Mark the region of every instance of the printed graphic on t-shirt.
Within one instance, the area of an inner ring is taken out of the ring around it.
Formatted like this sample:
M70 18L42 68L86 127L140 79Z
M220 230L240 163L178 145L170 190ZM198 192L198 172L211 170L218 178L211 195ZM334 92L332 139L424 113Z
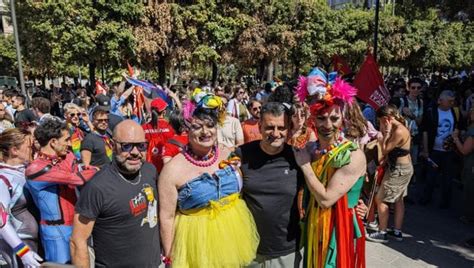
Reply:
M152 228L157 225L158 220L157 213L157 202L154 196L153 188L150 185L146 184L142 191L143 191L146 197L148 205L147 213L146 217L142 220L141 226L142 226L147 223L148 223L150 228Z
M148 184L144 184L142 190L134 197L129 201L130 208L132 215L136 217L142 214L146 211L146 216L142 219L141 226L142 226L148 223L150 228L152 228L156 226L158 222L157 211L157 201L154 195L153 188Z
M155 147L153 147L151 151L153 155L157 155L161 153L160 152L159 148Z
M449 137L454 130L454 119L452 114L451 111L439 111L439 117L437 131L435 139L435 141L433 149L440 151L445 151L444 147L443 149L443 144L445 140Z
M446 118L442 120L438 120L440 121L438 124L438 130L436 133L436 137L435 142L438 146L443 144L444 140L446 140L453 131L453 122L447 118Z
M139 193L129 201L131 212L133 216L137 216L141 214L146 210L147 206L147 202L145 197L143 193L139 192L141 193Z
M448 119L444 119L438 124L437 137L438 138L445 140L450 134L452 131L452 122Z

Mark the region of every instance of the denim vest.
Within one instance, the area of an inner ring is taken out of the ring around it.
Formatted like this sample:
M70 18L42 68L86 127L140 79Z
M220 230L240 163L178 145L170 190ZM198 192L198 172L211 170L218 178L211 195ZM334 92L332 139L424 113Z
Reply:
M198 177L186 182L178 191L178 206L180 210L185 210L206 207L209 203L209 201L216 201L222 198L238 192L241 190L242 186L241 178L238 172L231 166L227 166L223 169L217 170L214 174L204 173Z

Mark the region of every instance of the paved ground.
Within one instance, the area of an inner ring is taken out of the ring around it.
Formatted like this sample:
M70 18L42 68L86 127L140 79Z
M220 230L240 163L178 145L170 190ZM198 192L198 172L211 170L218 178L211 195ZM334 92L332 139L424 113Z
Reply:
M407 205L404 226L404 242L398 242L394 240L390 240L388 244L382 244L370 242L366 244L367 267L371 268L378 267L433 267L474 268L474 249L469 249L465 247L463 242L469 237L474 237L474 225L465 225L459 219L461 212L460 206L462 193L459 188L455 187L455 208L448 210L442 210L437 207L437 203L429 205L425 207L420 205ZM416 190L412 188L409 196L416 195Z

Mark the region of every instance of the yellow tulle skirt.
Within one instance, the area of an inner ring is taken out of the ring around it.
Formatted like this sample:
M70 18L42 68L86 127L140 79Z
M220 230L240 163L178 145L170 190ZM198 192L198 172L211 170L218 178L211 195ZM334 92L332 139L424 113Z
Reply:
M199 209L186 210L178 213L175 220L175 233L172 254L173 267L199 268L224 267L241 267L247 265L255 258L257 249L259 242L259 237L254 220L244 201L240 198L239 194L234 194L216 201L212 201L208 207Z

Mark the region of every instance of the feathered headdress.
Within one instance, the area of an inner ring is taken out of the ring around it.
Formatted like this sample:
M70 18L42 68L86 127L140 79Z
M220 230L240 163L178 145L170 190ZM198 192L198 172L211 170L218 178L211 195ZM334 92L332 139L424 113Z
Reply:
M307 77L300 76L296 88L296 93L300 100L300 101L304 102L307 98L311 98L310 107L311 113L314 114L322 108L331 106L339 103L352 105L352 104L357 93L357 89L352 86L348 83L344 81L341 77L337 76L337 72L332 72L328 74L323 70L319 68L314 68Z
M219 124L223 123L225 119L225 108L222 101L220 97L210 93L204 91L200 88L196 88L193 92L190 100L185 101L183 104L183 115L184 119L189 121L193 115L194 111L198 108L217 109L218 113L218 120Z

